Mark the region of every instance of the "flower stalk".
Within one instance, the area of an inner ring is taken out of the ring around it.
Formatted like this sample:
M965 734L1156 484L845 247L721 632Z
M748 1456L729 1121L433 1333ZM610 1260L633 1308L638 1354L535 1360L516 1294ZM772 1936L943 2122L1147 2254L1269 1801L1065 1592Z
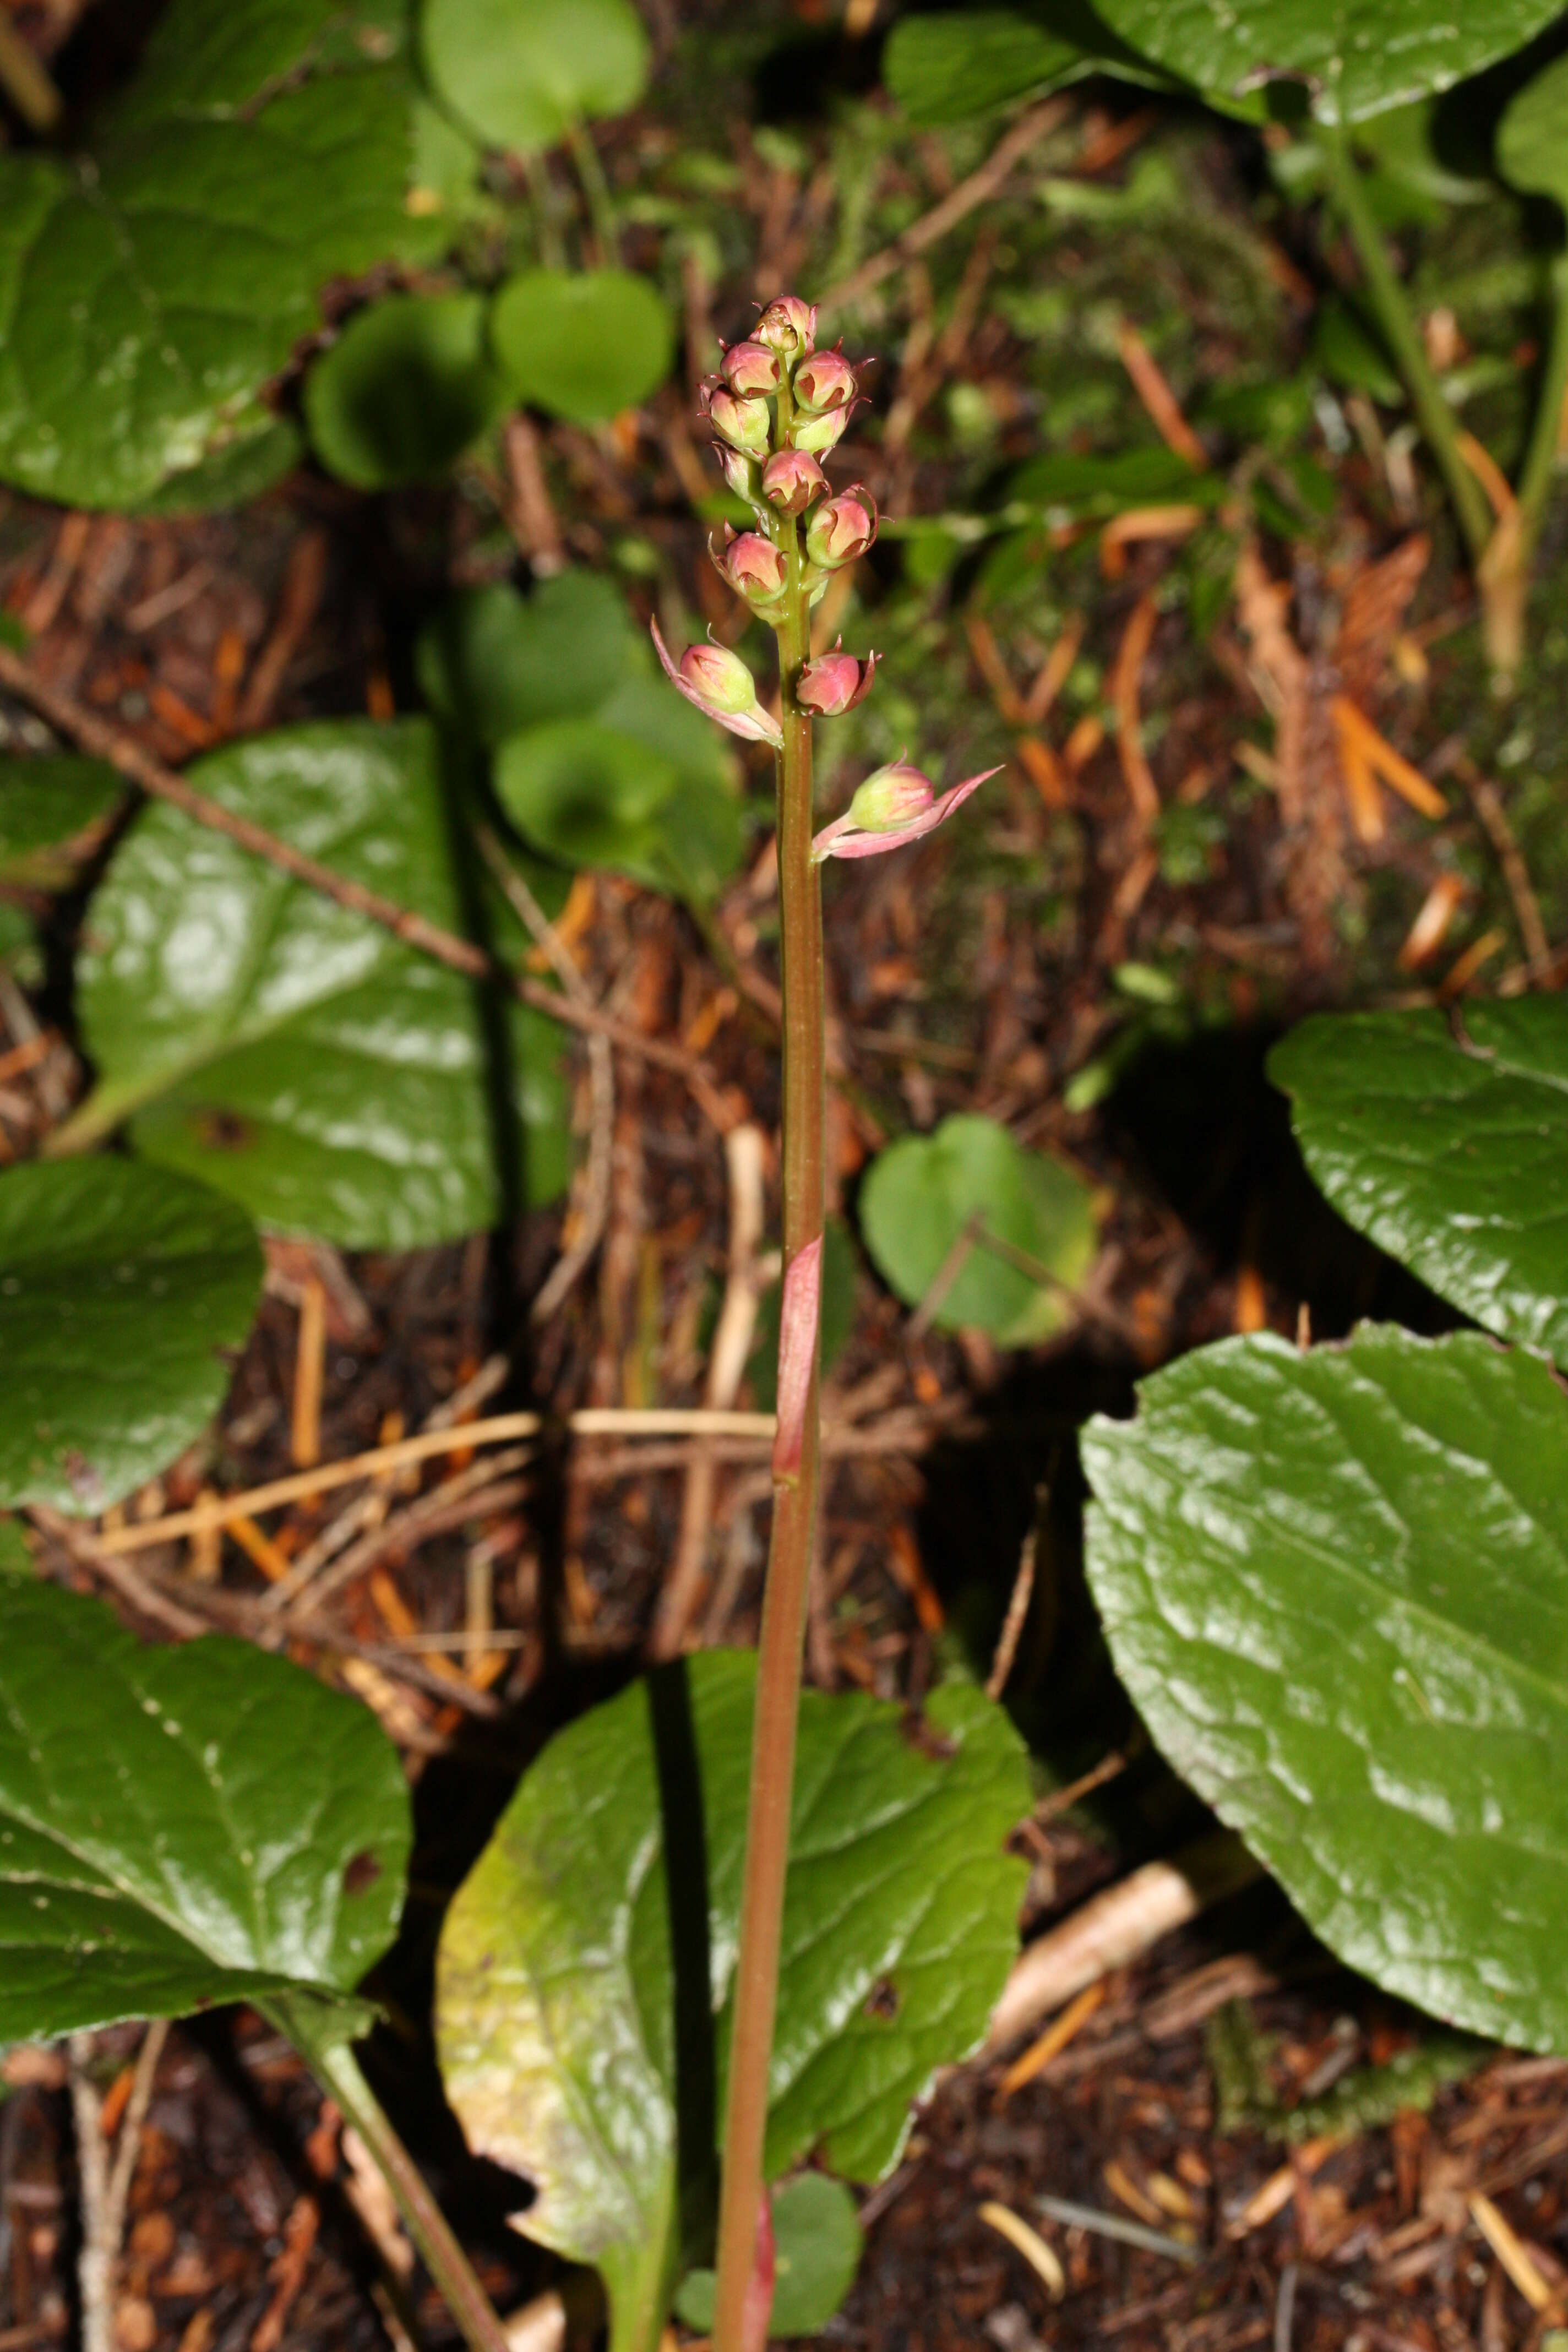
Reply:
M876 657L811 654L810 614L833 572L858 561L877 536L876 503L859 485L831 497L820 463L837 445L856 403L856 373L840 352L816 352L815 310L793 296L769 304L748 341L731 347L702 399L725 479L751 505L756 526L712 551L721 577L775 633L781 712L775 727L734 656L695 647L675 662L654 630L662 663L678 689L731 731L774 745L783 1010L783 1287L772 1530L763 1600L725 2118L712 2343L715 2352L763 2352L773 2294L773 2252L764 2158L806 1611L820 1483L820 1294L825 1213L826 1025L820 868L826 856L866 856L929 831L977 785L978 776L940 797L923 777L902 765L869 781L843 819L814 836L812 720L850 709L872 687Z

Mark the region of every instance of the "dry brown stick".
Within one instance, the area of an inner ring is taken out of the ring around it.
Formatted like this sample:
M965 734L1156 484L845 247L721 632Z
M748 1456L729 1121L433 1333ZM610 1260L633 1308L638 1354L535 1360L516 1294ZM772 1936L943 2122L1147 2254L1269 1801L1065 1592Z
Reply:
M1000 140L987 160L890 246L866 261L821 298L820 307L827 311L850 304L942 238L965 216L996 193L1019 160L1071 110L1068 100L1053 96L1030 108Z
M734 1122L704 1065L684 1050L643 1034L592 1006L570 1003L558 991L511 973L483 949L324 865L193 786L117 728L41 680L14 651L0 644L0 684L43 717L56 731L91 755L107 761L150 795L177 807L194 821L235 840L241 847L466 977L510 986L520 1000L569 1026L603 1035L616 1046L680 1076L712 1122L723 1132Z
M1032 1525L1026 1537L1010 1600L985 1685L986 1697L999 1702L1011 1675L1035 1583L1037 1549L1037 1529Z
M107 1584L140 1616L183 1638L191 1638L208 1630L205 1620L165 1596L132 1564L110 1552L89 1531L46 1506L31 1506L26 1515L40 1532L59 1544L78 1564Z
M1552 953L1530 874L1496 786L1480 775L1468 757L1454 762L1496 856L1511 898L1531 979L1541 985L1551 965Z
M238 705L237 721L239 732L249 732L263 725L272 710L288 668L314 621L326 584L328 544L325 530L315 529L304 531L289 550L274 625L257 657Z
M31 131L44 135L52 131L61 116L63 101L41 59L13 26L8 16L0 13L0 84Z

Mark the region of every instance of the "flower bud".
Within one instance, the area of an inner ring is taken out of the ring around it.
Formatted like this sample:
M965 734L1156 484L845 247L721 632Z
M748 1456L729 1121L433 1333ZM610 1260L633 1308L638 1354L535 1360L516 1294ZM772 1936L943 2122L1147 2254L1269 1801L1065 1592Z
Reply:
M718 436L731 446L759 459L768 453L771 438L771 415L766 401L759 398L740 398L721 387L706 391L704 403L707 414Z
M812 845L812 861L818 865L829 857L859 858L882 854L931 832L998 769L980 772L937 797L926 777L902 761L876 772L858 787L847 812L818 833Z
M720 467L730 490L754 508L760 507L762 494L762 475L757 461L722 441L716 441L713 446Z
M806 524L806 549L811 561L827 569L837 569L856 561L868 550L877 536L878 519L875 502L869 492L858 484L815 510Z
M792 448L774 453L767 461L762 471L762 487L763 494L773 506L791 515L799 515L828 488L826 481L816 458L803 450Z
M721 552L714 558L718 569L732 588L756 611L775 605L785 590L786 570L784 557L769 540L756 532L728 536Z
M762 341L748 340L736 343L724 352L720 370L728 389L739 397L764 396L777 390L783 373L778 355Z
M786 360L812 352L814 345L817 310L795 297L783 297L770 303L763 311L754 332L755 339L773 349Z
M838 351L814 353L798 365L793 380L794 397L799 407L812 414L828 412L847 407L856 395L857 383L853 371Z
M746 740L765 740L777 747L783 742L780 728L758 702L754 679L745 663L729 649L712 643L689 646L678 665L671 660L656 620L651 625L654 642L664 671L684 698L727 730Z
M858 830L876 833L901 832L927 812L935 802L935 791L927 778L911 765L900 761L876 772L858 787L849 805L848 817Z
M807 662L800 670L795 688L795 699L801 707L823 717L840 715L858 704L870 689L878 656L873 653L864 661L841 652L837 645L831 653Z
M850 410L846 406L816 415L801 413L791 421L788 436L791 446L821 458L830 452L842 438L849 419Z

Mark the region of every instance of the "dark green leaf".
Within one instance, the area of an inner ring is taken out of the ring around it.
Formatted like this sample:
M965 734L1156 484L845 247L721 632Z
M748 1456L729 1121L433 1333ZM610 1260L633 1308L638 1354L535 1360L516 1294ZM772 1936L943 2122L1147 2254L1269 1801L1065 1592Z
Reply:
M100 1134L128 1117L144 1155L198 1175L243 1202L262 1223L358 1247L415 1248L489 1226L511 1192L547 1200L564 1180L568 1149L556 1030L513 1003L489 1015L475 985L173 809L158 805L137 820L92 902L79 977L79 1010L100 1084L79 1119ZM247 740L200 762L193 773L202 789L333 866L449 929L465 928L437 740L426 720L324 722Z
M511 587L499 583L464 590L450 598L421 635L416 657L419 683L432 709L492 751L510 735L550 720L595 714L619 685L634 661L632 625L624 601L609 580L575 569L539 584L526 600Z
M708 779L700 783L648 740L605 719L562 719L511 737L502 746L495 766L496 791L509 816L535 848L570 866L599 866L622 873L647 887L696 899L710 898L740 864L742 843L740 806L731 792ZM675 700L648 681L648 710L657 718Z
M63 754L0 761L0 881L48 890L67 887L78 869L79 858L103 838L107 820L127 793L124 781L105 762Z
M1463 1031L1457 1036L1445 1014L1430 1011L1311 1017L1273 1051L1268 1074L1292 1098L1292 1122L1310 1170L1346 1221L1413 1269L1432 1289L1494 1332L1568 1360L1568 1004L1556 996L1465 1006Z
M1512 2042L1568 2051L1568 1995L1562 1967L1562 1892L1568 1806L1568 1402L1546 1364L1469 1333L1427 1342L1397 1330L1364 1327L1345 1348L1304 1351L1268 1335L1203 1349L1142 1384L1136 1423L1091 1422L1082 1454L1095 1498L1088 1521L1088 1570L1118 1669L1166 1756L1273 1871L1315 1931L1349 1964L1443 2019Z
M1002 8L902 16L894 24L883 53L883 76L889 95L917 124L931 125L963 121L1052 86L1086 64L1081 50L1023 16Z
M515 276L499 292L491 314L491 339L498 361L514 398L578 424L604 421L646 399L668 375L674 350L674 324L660 295L646 278L615 268L570 275L539 268Z
M35 493L80 506L132 506L266 428L256 395L318 323L317 290L328 280L429 249L432 233L405 211L411 155L410 87L396 10L367 0L176 0L163 16L139 80L103 126L94 161L78 171L41 154L0 156L0 474Z
M773 2196L772 2213L775 2254L775 2285L768 2335L774 2339L816 2336L838 2312L853 2283L864 2242L853 2198L844 2184L820 2172L807 2172L780 2185ZM716 2292L713 2271L701 2268L688 2274L675 2301L676 2313L689 2326L705 2333L711 2329Z
M1318 307L1313 327L1311 352L1316 364L1338 385L1366 394L1388 406L1402 406L1406 399L1404 384L1386 345L1370 317L1354 299L1336 292L1329 294Z
M369 1711L281 1658L221 1636L174 1649L142 1647L103 1606L29 1579L0 1578L0 2040L37 2038L132 2017L166 2016L235 2000L305 2000L348 2032L361 2021L353 1989L391 1942L399 1916L410 1831L406 1791L397 1754Z
M602 2270L612 2299L614 2352L642 2352L658 2341L677 2270L676 2043L680 2042L683 2115L701 2087L702 2051L680 2029L721 2018L720 2078L734 1957L755 1672L752 1655L708 1652L629 1689L560 1733L530 1770L447 1917L437 1967L437 2039L447 2091L474 2147L536 2182L539 2197L518 2221L528 2235ZM773 2179L814 2151L847 2179L876 2179L896 2161L916 2099L940 2067L976 2046L1013 1957L1023 1869L1002 1848L1027 1798L1023 1750L1005 1716L969 1686L945 1686L928 1704L933 1751L908 1738L899 1708L863 1698L805 1695L765 2168ZM668 1885L661 1830L663 1815L679 1822ZM670 1909L674 1902L685 1966L672 1980ZM701 1897L704 1855L708 1893L704 1967Z
M243 1345L259 1297L262 1255L250 1221L237 1206L197 1183L118 1159L27 1163L0 1175L0 1505L45 1502L68 1511L100 1511L163 1468L202 1432L222 1401L230 1375L221 1351Z
M523 153L553 145L584 121L621 113L636 104L646 84L648 51L647 35L630 0L423 0L421 41L424 59L435 89L484 141L497 147Z
M258 497L294 470L303 454L303 438L293 423L258 406L230 421L227 438L207 458L168 477L153 494L134 503L135 513L177 517L242 505Z
M1217 100L1235 104L1260 81L1279 75L1305 83L1316 111L1327 121L1354 121L1448 88L1527 43L1559 13L1559 0L1469 0L1437 7L1429 0L1237 0L1221 7L1209 0L1100 0L1105 18L1134 48Z
M353 486L369 490L426 478L443 472L500 413L505 394L489 357L486 337L487 305L479 294L395 296L358 314L306 380L305 410L314 449L331 472Z
M1018 1146L1005 1128L983 1116L953 1115L929 1136L904 1136L880 1154L865 1180L858 1210L864 1240L880 1273L906 1305L917 1307L955 1263L958 1269L933 1313L937 1328L982 1328L1007 1346L1028 1347L1055 1335L1073 1318L1069 1293L1082 1283L1094 1258L1096 1229L1088 1190L1062 1163ZM986 1245L988 1237L1009 1245L1041 1270L1036 1275Z
M1221 478L1198 473L1185 459L1159 444L1107 456L1054 453L1028 461L1015 471L1007 485L1011 499L1040 507L1048 520L1085 516L1094 519L1109 518L1131 507L1169 500L1213 504L1226 488Z
M1514 187L1526 193L1551 196L1568 212L1568 56L1558 56L1513 98L1502 119L1497 140L1497 163L1503 177Z

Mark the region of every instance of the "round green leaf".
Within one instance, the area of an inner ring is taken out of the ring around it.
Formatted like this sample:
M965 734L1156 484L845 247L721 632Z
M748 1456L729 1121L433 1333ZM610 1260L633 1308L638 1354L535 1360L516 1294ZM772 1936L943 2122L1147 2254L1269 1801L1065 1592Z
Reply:
M311 371L305 386L304 405L313 447L331 471L357 488L374 489L437 476L466 450L504 406L504 395L486 347L486 304L480 295L466 293L430 297L398 294L360 312Z
M347 2034L363 2024L353 1989L393 1940L401 1910L411 1822L398 1754L368 1710L285 1660L228 1637L207 1637L177 1648L142 1646L101 1605L29 1579L0 1575L0 2042L48 2036L124 2019L174 2015L237 1999L309 2005L319 2032Z
M700 2145L720 2116L739 1907L755 1680L753 1655L707 1652L633 1685L557 1736L531 1768L446 1917L437 1960L437 2042L447 2093L474 2147L532 2180L539 2194L516 2224L531 2238L601 2269L610 2294L616 2352L651 2352L667 2315L679 2259L677 2104ZM1025 1754L1005 1714L970 1685L944 1685L927 1703L928 1741L910 1739L900 1709L863 1696L803 1697L765 2162L772 2179L813 2154L847 2179L876 2179L896 2162L916 2100L940 2068L978 2045L1014 1955L1024 1868L1003 1847L1027 1799Z
M494 583L462 590L449 599L422 633L416 652L420 686L431 708L478 742L492 750L511 734L550 720L594 714L621 683L633 659L633 627L623 598L603 575L573 569L538 584L526 599L509 584Z
M1465 1006L1464 1031L1456 1036L1446 1015L1436 1011L1312 1016L1270 1055L1269 1075L1290 1097L1294 1129L1312 1176L1346 1221L1416 1273L1432 1289L1500 1337L1549 1351L1568 1364L1568 1004L1555 995Z
M929 1136L902 1137L879 1156L864 1181L858 1207L863 1238L880 1273L907 1306L918 1307L947 1267L968 1231L971 1244L932 1319L938 1328L981 1328L1015 1348L1037 1344L1063 1328L1073 1317L1068 1292L1083 1283L1096 1251L1096 1231L1088 1188L1059 1162L1021 1148L998 1123L979 1116L953 1115ZM986 1246L987 1234L1012 1246L1056 1279L1042 1281Z
M46 1503L71 1512L100 1512L162 1469L203 1431L222 1401L230 1377L222 1351L244 1345L259 1297L263 1262L254 1228L241 1210L202 1185L121 1159L26 1163L0 1175L0 1506Z
M1081 1446L1094 1500L1087 1523L1087 1568L1119 1672L1166 1756L1228 1824L1244 1835L1330 1948L1378 1983L1452 2022L1509 2042L1568 2052L1568 1983L1562 1966L1563 1887L1568 1822L1568 1402L1547 1364L1470 1333L1426 1342L1397 1329L1363 1328L1346 1347L1304 1351L1268 1334L1203 1349L1142 1384L1136 1422L1092 1421Z
M668 374L674 350L674 325L661 295L646 278L617 268L571 275L538 268L516 275L500 289L491 312L491 342L514 398L575 423L604 421L646 399Z
M1568 57L1556 57L1511 100L1502 119L1497 140L1497 163L1505 180L1522 192L1551 196L1568 212Z
M779 2185L771 2201L776 2272L769 2336L778 2339L817 2335L839 2311L854 2281L864 2242L854 2199L844 2184L821 2172L806 2172ZM707 2333L711 2327L715 2304L715 2276L710 2269L689 2272L675 2301L676 2314L690 2327Z
M630 0L423 0L421 40L424 60L435 89L489 144L522 153L553 145L583 121L622 113L636 104L646 84L648 60L647 37Z
M512 822L539 850L568 866L606 867L657 889L695 898L708 898L740 862L741 821L738 804L727 790L684 776L676 761L647 740L602 719L561 719L511 737L502 746L494 769L497 793Z
M137 506L179 476L179 507L211 499L205 462L280 470L292 460L293 437L258 405L258 394L320 322L319 290L332 277L353 278L391 259L414 259L430 245L430 228L405 210L411 157L410 81L397 16L374 0L174 0L163 13L135 84L100 120L90 169L80 173L45 154L0 154L0 475L35 494L79 506Z
M1325 121L1355 121L1448 88L1523 46L1559 14L1560 0L1455 0L1446 7L1426 0L1097 0L1105 20L1133 47L1216 100L1236 103L1266 79L1282 75L1306 82L1315 111Z
M889 97L919 125L962 122L1046 89L1085 68L1089 62L1077 44L1055 36L1031 18L1005 9L983 9L900 17L893 26L883 52L883 76Z
M0 760L0 881L47 890L66 887L78 871L79 856L102 840L110 816L125 797L126 782L109 763L68 754Z
M89 946L79 966L79 1007L100 1086L77 1120L101 1134L127 1117L142 1154L204 1178L279 1229L315 1233L348 1247L414 1248L486 1228L513 1194L546 1201L565 1181L569 1145L556 1029L510 999L490 1011L476 985L171 807L147 808L121 846L89 910ZM244 740L200 762L191 773L203 790L331 866L450 930L466 928L438 745L428 721L316 723Z

